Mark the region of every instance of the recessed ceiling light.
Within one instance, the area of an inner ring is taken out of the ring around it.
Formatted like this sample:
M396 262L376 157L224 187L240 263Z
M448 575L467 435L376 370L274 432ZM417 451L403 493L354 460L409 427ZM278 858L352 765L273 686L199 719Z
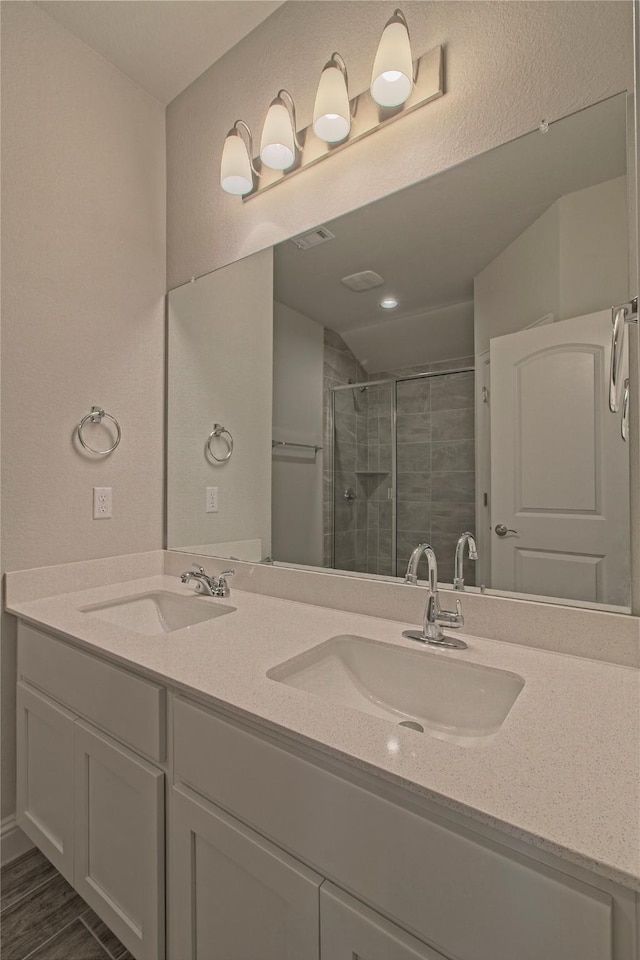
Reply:
M389 297L384 299L380 301L380 306L384 309L393 309L398 306L398 302L396 299Z

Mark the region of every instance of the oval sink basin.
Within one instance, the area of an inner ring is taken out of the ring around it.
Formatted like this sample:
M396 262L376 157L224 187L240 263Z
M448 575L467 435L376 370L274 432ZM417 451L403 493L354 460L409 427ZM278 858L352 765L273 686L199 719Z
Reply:
M512 673L456 660L423 650L412 650L362 637L346 635L332 638L314 648L271 669L266 675L271 679L379 717L388 719L404 727L467 746L495 733L504 721L525 683L524 678Z
M133 632L150 636L173 632L203 621L214 619L235 611L235 607L221 603L213 598L182 596L164 591L156 591L107 602L95 604L82 608L81 612L86 613L104 622L121 626Z

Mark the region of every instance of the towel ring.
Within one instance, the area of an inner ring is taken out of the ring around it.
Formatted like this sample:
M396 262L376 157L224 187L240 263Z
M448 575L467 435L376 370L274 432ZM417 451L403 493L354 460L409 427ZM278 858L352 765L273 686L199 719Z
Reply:
M215 461L220 463L228 461L232 455L234 444L233 438L230 432L220 424L216 423L213 430L208 438L206 446L209 456ZM214 439L221 439L227 444L227 452L225 456L219 457L214 454L211 444Z
M78 438L83 448L89 452L97 456L105 456L113 452L121 441L121 429L119 423L114 417L107 413L100 407L94 405L90 413L83 417L77 428ZM95 423L101 423L104 418L111 420L116 429L116 438L112 446L105 450L97 450L91 447L85 440L82 432L85 425L88 421Z

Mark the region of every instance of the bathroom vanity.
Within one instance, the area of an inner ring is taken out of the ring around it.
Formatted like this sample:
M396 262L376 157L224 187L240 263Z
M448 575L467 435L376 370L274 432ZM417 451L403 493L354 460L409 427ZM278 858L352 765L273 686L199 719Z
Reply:
M159 575L79 590L70 564L69 591L26 600L33 573L9 575L7 607L20 619L18 677L18 823L139 960L207 958L366 960L635 960L638 952L637 892L639 888L637 674L633 668L468 636L468 651L425 651L400 636L406 624L235 589L228 600L197 597L174 576ZM408 729L409 704L367 689L366 657L346 662L365 643L391 658L384 672L392 691L394 666L410 655L431 663L451 697ZM346 679L351 668L365 708L356 708ZM411 598L425 591L405 586Z

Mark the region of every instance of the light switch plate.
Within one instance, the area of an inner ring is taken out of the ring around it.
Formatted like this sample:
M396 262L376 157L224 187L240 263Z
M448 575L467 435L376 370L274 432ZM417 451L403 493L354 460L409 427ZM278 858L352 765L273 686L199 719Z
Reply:
M218 512L218 487L207 486L206 491L206 512L211 513Z

